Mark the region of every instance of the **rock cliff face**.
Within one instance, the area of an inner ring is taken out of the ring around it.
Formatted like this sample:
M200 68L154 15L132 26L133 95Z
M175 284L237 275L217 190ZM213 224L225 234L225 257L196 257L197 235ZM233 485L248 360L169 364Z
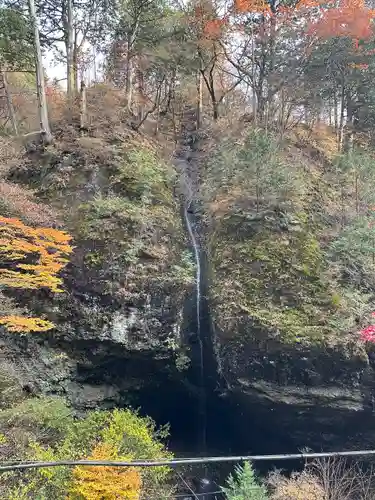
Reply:
M134 402L138 403L138 395L144 390L155 391L168 380L179 380L180 374L176 366L185 357L181 337L185 300L192 287L194 273L181 222L178 202L174 196L175 179L173 169L163 159L156 143L117 124L109 130L98 130L95 137L80 137L72 130L56 132L57 142L46 150L33 152L9 172L7 181L34 188L37 201L53 207L59 220L50 220L50 225L62 227L72 234L75 248L71 261L64 271L64 293L52 297L45 293L16 293L17 301L32 310L48 316L57 327L52 332L19 337L2 331L1 339L2 368L21 380L26 391L65 394L76 408L107 407ZM13 213L11 203L3 215L23 217L22 213Z
M194 187L183 195L191 197L197 217L192 217L202 251L202 284L201 325L207 386L208 448L218 453L285 452L308 446L315 450L372 446L375 430L374 355L358 341L357 330L369 321L375 284L371 266L357 253L341 252L347 243L338 229L343 216L339 193L334 187L330 174L300 157L288 144L282 153L269 137L253 132L235 131L235 138L214 140L188 129L179 167ZM194 355L194 267L176 196L174 171L162 158L156 143L125 128L120 126L83 138L71 131L62 131L55 145L44 151L35 151L7 173L7 182L35 189L35 200L43 210L44 225L63 227L73 235L75 252L64 272L64 293L51 296L45 292L16 294L17 302L40 315L46 315L57 327L52 332L19 336L2 331L0 338L1 359L0 369L19 379L27 392L65 395L77 409L128 405L139 406L160 423L172 422L172 435L179 427L180 450L196 437L198 388L199 356ZM2 215L20 217L30 224L29 216L10 201L2 205ZM289 162L300 163L291 174Z
M242 441L244 450L264 451L269 441L274 441L268 451L285 451L307 446L316 451L341 448L371 447L374 439L375 412L374 399L375 373L371 355L359 340L357 332L362 321L368 322L374 288L374 279L360 260L343 258L334 251L337 238L338 203L327 176L317 174L313 166L303 168L297 155L286 157L264 141L264 137L251 133L236 134L235 141L216 143L213 149L203 141L202 154L206 153L204 195L206 219L206 240L210 306L213 328L213 341L224 393L234 407L232 423L240 430L237 442ZM287 177L286 162L292 161L304 176ZM267 168L273 162L272 171Z

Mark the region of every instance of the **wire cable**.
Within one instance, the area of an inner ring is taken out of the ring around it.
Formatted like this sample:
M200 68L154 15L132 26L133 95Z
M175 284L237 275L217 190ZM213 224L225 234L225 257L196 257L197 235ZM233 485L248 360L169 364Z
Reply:
M215 492L203 493L194 493L194 498L199 498L204 496L215 495L223 495L223 491L213 491ZM173 497L175 499L177 499L182 498L182 499L191 497L192 493L186 493L184 494L178 494Z
M375 450L361 450L359 451L350 451L332 452L310 453L282 454L268 455L232 456L216 457L208 457L150 461L114 461L102 460L98 461L90 460L70 460L43 462L27 462L3 466L0 466L0 472L15 470L42 468L64 466L72 467L77 466L100 466L123 467L153 467L168 466L172 467L180 465L238 462L253 461L251 462L262 461L295 460L331 457L366 456L375 456Z

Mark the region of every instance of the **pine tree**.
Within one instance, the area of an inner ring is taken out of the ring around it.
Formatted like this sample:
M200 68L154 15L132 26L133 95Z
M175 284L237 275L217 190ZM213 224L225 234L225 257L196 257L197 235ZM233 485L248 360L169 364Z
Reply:
M234 475L230 475L227 481L227 486L222 488L228 500L267 500L268 498L266 487L259 484L252 466L248 461L242 466L236 466Z

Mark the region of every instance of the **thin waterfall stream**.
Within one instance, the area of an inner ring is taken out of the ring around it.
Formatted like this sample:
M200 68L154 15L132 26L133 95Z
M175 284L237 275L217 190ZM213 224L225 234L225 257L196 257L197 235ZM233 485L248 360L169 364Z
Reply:
M184 207L184 217L194 255L196 268L196 331L199 350L200 394L199 402L200 406L201 428L202 433L201 440L202 453L205 453L207 446L207 398L205 382L204 349L201 325L201 302L202 298L201 289L201 273L200 250L189 215L190 204Z

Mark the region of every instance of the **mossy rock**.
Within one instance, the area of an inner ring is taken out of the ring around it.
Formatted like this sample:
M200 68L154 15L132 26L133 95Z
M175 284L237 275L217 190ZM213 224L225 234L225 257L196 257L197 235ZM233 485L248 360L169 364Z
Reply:
M217 228L215 235L209 242L209 252L212 259L212 272L211 295L219 328L223 332L238 331L238 325L246 320L247 328L240 328L242 335L263 338L267 337L276 338L283 342L314 343L323 341L335 332L328 320L341 307L339 294L324 274L328 264L325 255L321 248L313 227L309 225L307 213L296 213L289 217L298 227L298 231L287 229L282 230L280 220L286 221L285 215L273 218L273 229L269 222L269 216L263 225L258 213L257 221L249 232L253 236L246 238L240 233L229 234L221 228Z

